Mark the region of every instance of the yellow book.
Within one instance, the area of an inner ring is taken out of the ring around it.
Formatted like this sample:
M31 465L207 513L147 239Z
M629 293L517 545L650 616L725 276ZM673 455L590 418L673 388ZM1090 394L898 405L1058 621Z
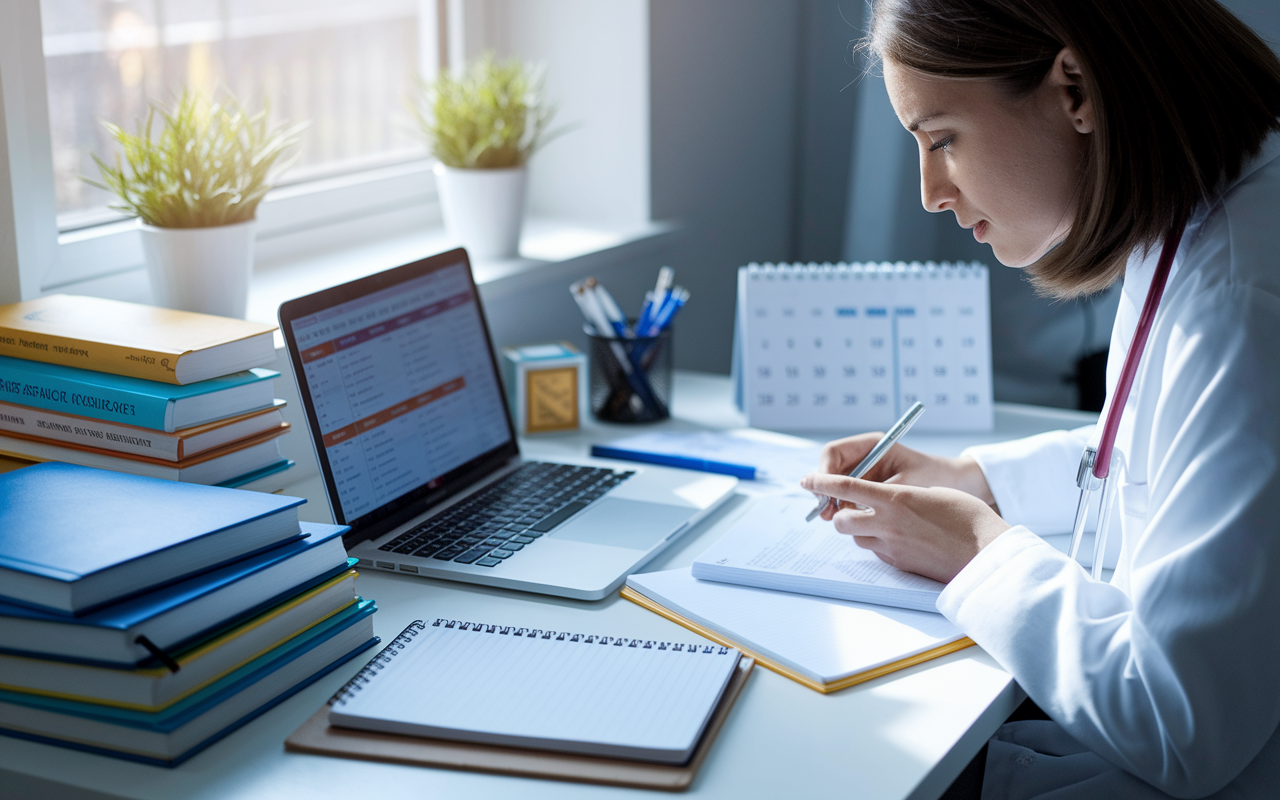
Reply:
M31 460L0 454L0 474L29 466L39 462Z
M0 307L0 355L173 384L183 385L273 363L275 356L272 326L247 321L84 296L52 295Z
M629 576L621 596L723 646L737 648L764 667L819 692L828 693L868 681L975 645L940 614L698 580L686 568Z

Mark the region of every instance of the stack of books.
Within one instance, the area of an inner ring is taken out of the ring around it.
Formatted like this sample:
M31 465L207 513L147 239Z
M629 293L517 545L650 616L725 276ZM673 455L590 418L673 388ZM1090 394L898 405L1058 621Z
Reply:
M377 606L354 594L355 572L341 542L347 527L297 522L298 498L178 483L59 463L47 463L0 474L0 620L0 734L165 766L179 763L377 643L371 618Z
M273 326L89 297L54 295L0 307L0 455L29 462L58 461L184 482L275 492L287 484L286 470L294 464L279 451L277 439L290 429L281 412L285 402L275 398L273 379L280 374L260 367L275 362Z

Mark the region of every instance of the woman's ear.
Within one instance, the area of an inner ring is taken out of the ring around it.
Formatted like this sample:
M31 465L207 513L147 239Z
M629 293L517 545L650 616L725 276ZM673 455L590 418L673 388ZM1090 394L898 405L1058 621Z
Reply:
M1057 55L1046 81L1061 105L1071 124L1078 133L1085 134L1093 133L1094 128L1094 108L1091 97L1085 92L1083 76L1079 61L1070 48L1063 48Z

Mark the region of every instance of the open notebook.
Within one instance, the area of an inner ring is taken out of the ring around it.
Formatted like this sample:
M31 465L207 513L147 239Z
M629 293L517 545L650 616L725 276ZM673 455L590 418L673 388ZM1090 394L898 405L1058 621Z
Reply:
M688 762L739 663L740 652L730 647L591 635L437 619L430 623L414 622L332 698L329 710L329 725L365 730L676 764Z
M622 596L722 645L737 647L767 668L823 693L854 685L974 645L942 615L698 580L684 568L629 576Z
M894 568L880 560L874 553L858 546L852 537L836 532L832 523L819 519L807 523L804 518L814 505L813 497L761 497L719 540L693 562L692 573L694 578L917 610L936 612L936 599L945 586L940 582Z

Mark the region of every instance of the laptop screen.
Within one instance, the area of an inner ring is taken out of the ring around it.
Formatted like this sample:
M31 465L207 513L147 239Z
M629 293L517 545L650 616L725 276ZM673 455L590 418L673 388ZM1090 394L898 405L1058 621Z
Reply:
M301 366L300 384L305 385L304 400L329 484L336 519L352 525L383 517L437 488L501 449L514 451L514 440L479 303L465 256L456 251L461 260L380 288L360 280L348 286L372 289L361 297L349 292L334 305L311 311L289 323L295 367Z

